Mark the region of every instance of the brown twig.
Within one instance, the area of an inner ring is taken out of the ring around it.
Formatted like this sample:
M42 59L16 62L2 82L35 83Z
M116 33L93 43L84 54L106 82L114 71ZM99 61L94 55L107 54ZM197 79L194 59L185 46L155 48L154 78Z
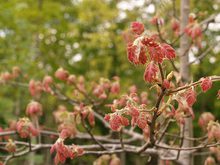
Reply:
M124 150L124 146L123 137L123 128L122 128L119 133L120 141L122 150Z
M170 122L170 119L165 126L163 130L161 135L156 143L159 144L165 135L166 132L169 126Z
M188 65L190 65L194 63L199 60L200 60L206 56L214 47L214 45L211 46L205 50L202 54L197 57L196 58L196 59L191 62L188 63Z
M192 147L172 147L163 145L155 144L156 147L170 150L183 150L183 151L198 150L200 149L212 147L219 146L220 144L218 141L217 143L215 143L203 146L203 145L196 146Z
M180 137L180 143L179 148L183 148L182 147L184 143L184 132L186 131L181 131L181 136L180 134L181 139ZM181 150L178 150L176 159L178 160L180 155ZM182 130L186 129L185 128L185 124L182 125Z
M161 33L160 26L158 22L157 21L156 26L157 30L160 40L168 44L169 44L163 37Z
M81 120L83 128L84 128L91 137L93 141L99 145L103 150L107 150L108 149L104 147L101 142L97 140L94 136L91 131L86 124L81 114Z
M202 81L203 80L199 80L197 81L181 87L179 87L178 88L168 91L167 92L168 95L174 93L179 92L179 91L187 89L193 86L195 86L199 85ZM210 76L210 77L213 82L218 81L220 81L220 76Z

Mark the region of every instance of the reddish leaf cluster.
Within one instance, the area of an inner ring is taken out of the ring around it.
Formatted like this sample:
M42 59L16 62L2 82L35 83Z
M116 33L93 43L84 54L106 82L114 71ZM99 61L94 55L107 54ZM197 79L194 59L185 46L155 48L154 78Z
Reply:
M214 121L215 119L215 117L209 112L205 112L200 115L198 123L200 127L204 130L206 130L208 125L210 121Z
M120 92L120 85L119 81L120 81L119 77L114 76L116 77L112 78L115 80L111 82L111 81L107 79L102 79L104 78L100 79L100 80L99 84L95 84L93 87L93 92L92 90L93 95L100 99L106 99L108 97L108 93L117 94Z
M198 47L201 47L202 30L201 26L198 24L195 18L195 15L194 14L190 14L189 18L189 22L185 29L184 30L185 33L195 42L196 42Z
M21 138L27 138L32 136L36 136L38 135L38 131L31 122L28 118L20 118L17 123L16 125L16 129Z
M176 119L177 123L182 124L184 124L184 117L189 115L193 117L194 119L194 113L192 109L193 104L196 102L196 93L193 88L191 88L182 92L180 92L175 95L174 95L172 99L177 101L178 103L178 107L176 110L173 105L170 105L169 111L168 114L165 110L164 114L165 113L169 116L167 117L172 117Z
M31 95L31 96L35 97L39 97L43 91L44 92L51 93L52 95L52 91L51 86L53 84L53 80L51 76L47 76L47 75L43 78L42 82L40 81L36 81L32 79L30 80L29 85L29 91Z
M207 130L208 132L208 139L210 140L214 140L219 141L220 139L220 124L218 122L210 121L208 124Z
M31 79L29 83L29 91L32 97L33 96L39 96L41 93L43 89L42 85L40 81L36 81L32 79Z
M145 64L147 61L146 51L143 45L140 45L139 47L135 45L132 44L134 43L129 43L127 47L127 54L128 60L134 64Z
M77 132L76 126L75 115L74 116L73 112L68 112L66 108L67 107L61 106L59 106L57 110L54 113L55 118L56 120L59 124L58 129L60 133L60 137L63 139L65 139L69 137L71 137L69 138L75 137L75 136Z
M214 154L218 162L220 162L220 146L215 146L217 147L210 147L209 150L210 150L212 154ZM215 163L214 165L216 165ZM212 165L212 164L211 163L211 165Z
M37 117L42 115L42 106L39 102L35 101L31 101L27 106L26 110L26 114L30 116L37 116Z
M93 164L96 165L104 165L104 164L108 165L106 164L111 165L121 165L121 162L119 158L114 154L113 155L109 156L111 155L103 155L99 157L99 158L95 160Z
M189 24L185 29L185 33L193 39L196 39L197 37L201 37L202 33L201 27L200 27L198 23L192 23L194 24Z
M164 20L163 19L158 17L159 16L154 16L150 21L151 24L156 25L163 25L164 24Z
M10 138L7 136L1 136L0 138L0 142L2 139L7 140ZM8 130L4 130L1 126L0 129L0 133L6 131Z
M15 66L13 67L11 72L5 71L7 72L2 72L0 75L0 81L4 81L5 82L15 79L19 76L21 75L21 71L19 67Z
M170 60L176 57L175 51L171 46L165 43L159 44L161 43L156 42L156 40L154 36L150 36L150 37L143 34L143 27L144 25L140 23L137 24L142 26L138 34L141 35L142 33L142 36L137 36L135 40L131 43L128 43L127 48L127 54L128 60L132 63L136 65L139 64L143 64L143 65L147 63L147 59L149 59L149 63L147 65L146 70L145 68L144 80L148 82L152 82L155 78L158 70L155 63L162 63L164 59L166 59ZM136 32L138 27L140 26L136 26L137 22L133 23L132 26L136 27L135 31L132 29L134 33ZM149 55L149 58L147 58L147 55Z
M172 18L171 24L172 30L173 30L175 35L178 36L180 31L180 23L175 17L173 20Z
M72 159L78 156L84 155L83 154L83 149L78 147L79 146L74 145L70 146L64 145L64 140L60 138L59 138L53 146L51 147L50 151L51 155L53 152L56 152L56 157L55 155L54 161L56 165L60 163L64 163L65 162L67 158L71 158Z
M139 35L143 33L144 31L144 25L142 23L138 22L134 22L131 24L131 28L134 33Z
M194 89L192 88L188 90L184 96L189 107L192 107L193 105L196 101L197 94L196 93ZM182 105L185 106L187 105Z
M201 87L203 92L207 92L212 86L212 80L208 77L204 78L201 78L202 83L201 81Z
M136 92L136 88L133 86L130 90L130 95L124 96L123 99L123 104L119 104L115 101L112 106L113 113L108 114L105 116L105 120L109 122L111 129L115 131L119 131L123 126L127 126L131 124L131 126L136 126L136 125L141 129L142 129L144 134L146 138L149 137L149 129L148 124L152 119L152 115L150 112L146 111L146 104L143 103L147 103L147 94L143 93L139 96L135 93L132 92ZM130 116L131 120L130 122L128 118L126 117ZM119 105L120 105L120 109L117 109Z
M75 106L74 109L74 114L73 112L75 119L76 120L85 120L87 119L90 125L90 126L94 127L95 125L95 118L94 113L91 106L85 106L82 104L78 105L80 106ZM79 123L80 122L82 121L77 121L75 121Z
M118 131L120 130L122 126L128 126L129 124L129 120L125 117L121 115L115 114L107 114L104 119L109 122L110 126L113 131Z
M50 86L53 84L53 78L50 76L46 75L43 79L42 85L45 92L52 93L52 90Z
M69 72L68 71L63 69L64 68L60 68L55 72L55 76L58 80L59 79L63 81L67 81L69 76Z
M210 156L206 158L204 165L216 165L216 162L214 158Z
M156 64L154 62L150 62L147 66L144 73L144 80L150 83L155 80L157 72L158 72L158 68Z
M9 123L9 127L8 128L4 128L4 130L1 126L0 129L0 133L3 132L12 131L16 131L16 126L17 122L15 121L10 121ZM0 136L0 141L3 139L7 141L8 139L9 141L10 137L9 135L4 135L6 136Z

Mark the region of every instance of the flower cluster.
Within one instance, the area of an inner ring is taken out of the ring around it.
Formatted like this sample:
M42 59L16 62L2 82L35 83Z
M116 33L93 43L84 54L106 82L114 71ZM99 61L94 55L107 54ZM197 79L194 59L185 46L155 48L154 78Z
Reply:
M38 131L31 122L28 118L20 118L16 124L16 130L22 139L23 138L27 138L31 136L32 134L32 136L36 136L38 135Z
M76 145L68 146L64 144L64 139L60 138L58 138L56 142L53 145L50 150L50 153L56 152L56 157L55 155L54 161L56 165L60 163L64 163L65 162L67 158L71 158L72 159L79 156L83 155L83 151L84 152L82 148L80 148L77 146Z

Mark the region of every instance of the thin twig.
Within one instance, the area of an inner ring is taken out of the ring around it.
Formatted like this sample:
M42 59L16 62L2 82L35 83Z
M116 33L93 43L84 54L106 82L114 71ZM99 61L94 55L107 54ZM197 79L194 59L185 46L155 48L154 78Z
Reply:
M179 92L179 91L187 89L193 86L195 86L199 85L202 81L203 80L199 80L197 81L181 87L179 87L178 88L168 91L167 92L168 95L174 93ZM213 82L218 81L220 81L220 76L210 76L210 77Z
M170 119L165 126L160 137L159 138L157 142L157 144L159 144L163 138L169 126L170 123Z
M158 64L161 76L162 82L163 84L164 79L164 75L162 66L159 62Z
M213 45L208 48L199 56L194 60L188 63L188 65L190 65L194 63L199 60L200 60L206 56L213 48L214 46Z
M124 151L124 147L123 136L123 128L122 128L119 133L120 139L121 147Z
M160 40L168 44L168 43L163 37L161 33L160 26L157 20L156 26L157 30Z
M97 140L94 136L91 131L86 124L82 116L81 115L82 120L81 120L83 128L84 128L91 137L95 143L97 143L103 150L107 150L108 149L104 147L101 142Z
M172 147L163 145L155 144L156 147L170 150L182 150L186 151L193 150L199 150L200 149L212 147L219 146L220 144L218 141L217 143L215 143L207 145L203 146L205 145L201 145L193 147L180 147L182 148L178 147Z
M182 126L181 137L180 135L181 139L180 137L180 143L179 148L183 148L182 147L184 143L184 136L185 130L184 132L185 127L185 124L183 124ZM178 150L176 159L178 160L180 155L181 150Z

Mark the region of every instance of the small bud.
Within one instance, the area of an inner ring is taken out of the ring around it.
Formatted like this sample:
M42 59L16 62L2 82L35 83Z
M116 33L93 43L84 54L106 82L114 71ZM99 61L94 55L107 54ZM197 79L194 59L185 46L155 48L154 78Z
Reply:
M110 88L111 93L116 94L118 94L120 91L120 85L118 81L114 82L113 82L111 86L111 90Z
M173 78L174 74L172 70L167 76L167 80L169 81Z
M144 24L139 22L132 22L131 27L132 31L137 34L139 35L143 33L144 31Z
M93 127L94 127L95 123L95 117L93 112L89 112L88 117L89 124Z
M59 68L55 73L55 77L61 80L66 81L67 80L69 75L68 71L64 70L63 68Z
M14 78L17 78L21 73L21 71L19 67L18 66L14 66L12 69L12 74Z
M201 78L201 87L203 92L205 92L209 90L212 86L212 80L208 77L204 78Z
M67 80L68 84L72 85L73 84L76 82L76 76L74 75L69 75L68 79Z
M219 100L220 98L220 90L218 90L217 97Z
M10 140L9 138L8 142L5 147L8 152L12 153L16 152L16 145L11 138Z
M129 93L137 93L137 87L135 85L131 85L133 86L129 87Z
M42 91L43 87L40 81L35 81L31 79L29 83L29 91L32 96L40 96L40 95Z
M210 156L206 158L204 165L216 165L216 163L213 157Z
M51 76L45 76L43 80L43 83L42 84L45 92L52 92L51 88L50 87L50 86L53 82L53 80Z
M109 114L106 114L104 118L106 121L110 121L110 117L111 118Z
M171 88L170 87L170 82L166 79L164 79L162 86L167 89Z
M110 165L120 165L121 163L120 159L114 154L113 156L112 154L112 158L109 164Z
M12 79L13 77L13 75L11 73L7 72L3 72L1 75L1 79L5 81L8 81Z
M193 23L196 17L197 16L193 13L190 13L189 16L189 23Z

